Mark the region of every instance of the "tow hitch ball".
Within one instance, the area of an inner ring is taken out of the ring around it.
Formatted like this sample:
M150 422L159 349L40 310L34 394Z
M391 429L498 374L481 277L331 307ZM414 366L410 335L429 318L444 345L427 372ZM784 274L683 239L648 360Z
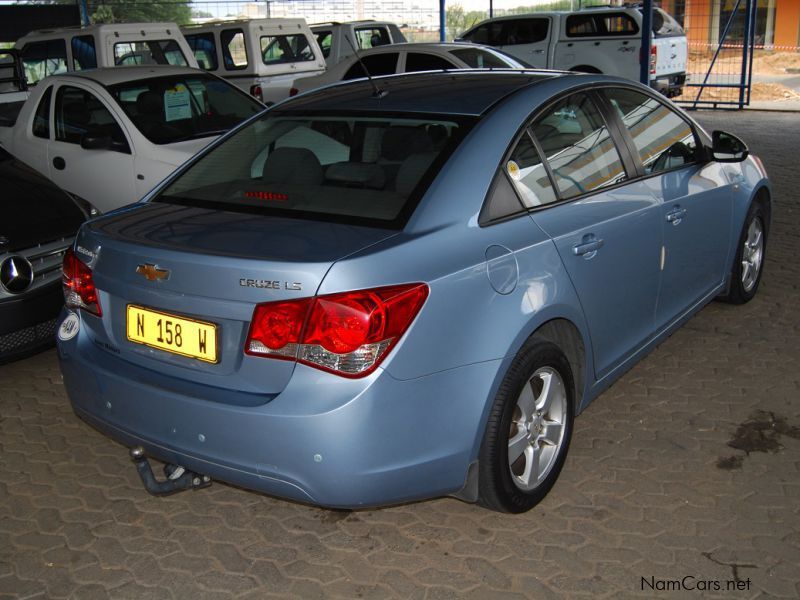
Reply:
M204 488L211 486L211 480L209 476L195 473L175 465L165 465L164 470L167 479L159 482L155 477L150 464L145 455L144 449L139 445L130 449L129 454L135 465L138 473L146 490L151 494L157 496L169 495L183 490Z

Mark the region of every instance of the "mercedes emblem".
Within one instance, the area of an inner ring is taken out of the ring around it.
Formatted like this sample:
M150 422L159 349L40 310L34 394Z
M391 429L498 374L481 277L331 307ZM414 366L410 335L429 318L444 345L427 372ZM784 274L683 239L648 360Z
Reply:
M0 265L0 285L8 292L14 294L18 294L27 290L33 282L34 278L34 272L31 263L24 257L18 255L14 255L4 259Z

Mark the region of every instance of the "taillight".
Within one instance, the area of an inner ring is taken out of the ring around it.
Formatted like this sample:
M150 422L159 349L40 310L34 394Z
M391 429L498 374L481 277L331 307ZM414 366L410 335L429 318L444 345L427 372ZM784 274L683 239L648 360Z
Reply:
M65 305L69 308L78 308L83 309L98 316L103 316L93 279L91 269L77 257L71 248L65 252L62 268L62 281L65 301Z
M257 84L250 87L250 95L254 97L263 103L263 91L261 86Z
M256 306L244 351L249 355L293 360L347 377L360 377L372 372L383 360L409 327L428 296L428 287L423 282L327 295L310 298L261 304Z
M300 91L296 88L292 87L289 91L289 96L292 97L298 94L299 92Z
M650 74L656 74L657 56L657 46L652 44L650 54Z

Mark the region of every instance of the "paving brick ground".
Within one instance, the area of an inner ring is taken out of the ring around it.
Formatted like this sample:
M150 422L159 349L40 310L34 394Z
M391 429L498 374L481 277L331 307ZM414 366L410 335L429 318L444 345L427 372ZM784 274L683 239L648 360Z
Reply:
M563 474L548 498L532 512L519 516L498 515L449 498L379 510L343 512L321 510L266 497L217 483L211 489L159 499L146 495L124 450L79 421L69 409L53 351L0 368L0 597L39 598L392 598L517 598L645 596L692 597L702 592L654 592L643 579L658 590L677 578L701 588L711 580L710 598L800 597L800 332L798 327L800 230L798 151L800 117L792 114L699 113L702 123L741 134L763 158L776 185L775 218L762 288L757 298L744 308L712 303L604 394L577 421L573 444ZM714 590L713 583L732 580L750 588L742 591Z

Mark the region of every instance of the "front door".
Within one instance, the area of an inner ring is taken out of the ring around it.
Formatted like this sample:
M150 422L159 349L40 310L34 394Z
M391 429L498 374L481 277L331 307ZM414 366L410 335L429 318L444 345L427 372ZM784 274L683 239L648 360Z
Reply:
M54 114L54 135L48 147L49 176L57 185L89 202L102 212L137 200L134 178L132 149L129 141L122 128L111 112L97 96L87 89L72 84L56 86ZM113 141L113 148L89 149L82 147L88 139L105 139Z
M656 315L656 326L660 330L682 315L721 284L728 269L732 220L733 196L722 166L716 163L703 163L698 139L689 122L676 112L652 96L630 89L606 89L605 94L628 132L641 162L639 166L644 175L643 182L660 205L663 231L663 246L661 258L662 279Z

